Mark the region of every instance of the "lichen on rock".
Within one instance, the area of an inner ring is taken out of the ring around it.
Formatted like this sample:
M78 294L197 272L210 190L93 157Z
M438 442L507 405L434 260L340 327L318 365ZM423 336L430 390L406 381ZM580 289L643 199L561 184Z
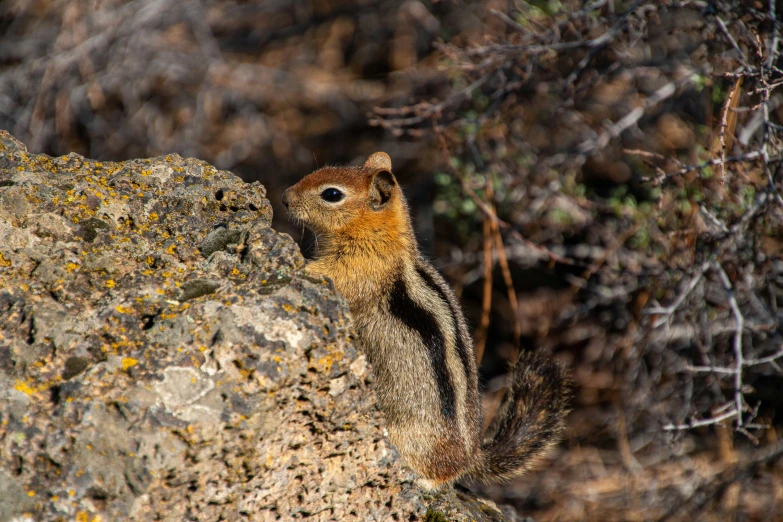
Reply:
M283 520L309 517L315 520L418 520L437 512L448 520L502 520L493 506L453 492L432 495L421 491L383 436L383 425L370 384L370 369L354 345L348 309L328 280L313 279L302 272L304 261L292 238L270 229L272 209L259 182L248 184L199 160L171 156L114 163L89 160L74 154L57 158L32 154L6 132L0 131L0 502L0 520L153 520Z

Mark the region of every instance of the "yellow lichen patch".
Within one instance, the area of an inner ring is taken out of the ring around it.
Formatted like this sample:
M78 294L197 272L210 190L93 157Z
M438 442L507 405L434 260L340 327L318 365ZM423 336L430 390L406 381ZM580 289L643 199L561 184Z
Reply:
M35 491L31 490L27 492L28 496L30 497L34 497L36 495Z
M152 174L152 170L146 169L141 171L141 175L146 177Z
M166 250L165 249L166 253L173 255L176 253L176 246L175 244L171 244Z
M122 359L122 366L123 370L127 370L138 364L138 360L134 358L127 357Z
M124 346L131 344L128 340L119 340L121 341L116 341L111 343L111 346L112 350L116 352L118 349Z
M79 265L75 263L71 262L70 262L66 264L66 269L68 272L72 272L78 269Z
M285 310L285 311L290 313L290 312L294 311L294 307L289 304L285 303L280 306Z
M89 522L89 514L83 511L78 511L75 518L76 522Z
M0 251L0 266L6 267L11 265L11 263Z
M115 311L122 314L127 314L132 312L133 310L134 309L130 308L120 305L119 305L115 307Z
M104 284L105 287L110 288L110 289L115 287L116 285L115 281L111 279L108 279Z
M323 357L318 360L316 364L325 372L329 372L334 362L333 357L327 355L327 356Z
M30 386L23 381L17 380L14 387L16 390L29 395L36 393L38 389Z
M150 221L157 221L159 218L158 214L155 212L151 212L148 217Z

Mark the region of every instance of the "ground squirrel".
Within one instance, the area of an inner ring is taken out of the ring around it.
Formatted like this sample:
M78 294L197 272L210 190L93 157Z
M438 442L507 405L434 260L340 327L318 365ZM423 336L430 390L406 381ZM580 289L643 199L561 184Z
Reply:
M282 199L293 220L310 228L316 235L317 255L306 267L310 273L328 276L349 303L362 347L374 370L381 409L385 415L390 440L429 488L451 483L463 477L483 481L505 480L522 473L557 441L564 428L568 386L561 366L523 355L513 368L513 381L489 433L482 441L477 371L472 343L459 303L442 276L419 254L405 198L391 170L391 159L386 153L376 152L360 167L324 167L309 175L285 191Z

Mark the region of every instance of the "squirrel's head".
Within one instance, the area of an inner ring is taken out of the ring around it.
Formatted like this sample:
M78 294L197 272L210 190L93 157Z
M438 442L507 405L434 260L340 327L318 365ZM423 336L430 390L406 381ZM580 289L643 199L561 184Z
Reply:
M379 237L402 231L397 227L407 227L407 208L400 188L391 170L391 160L388 154L376 151L361 167L324 167L308 175L284 192L282 200L293 220L303 224L325 239L345 234L355 237L375 235Z

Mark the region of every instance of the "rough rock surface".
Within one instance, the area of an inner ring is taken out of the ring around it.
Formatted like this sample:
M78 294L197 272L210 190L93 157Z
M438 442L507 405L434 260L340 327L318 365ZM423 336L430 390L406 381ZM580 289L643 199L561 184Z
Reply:
M198 160L170 156L119 163L95 162L73 154L57 158L31 154L7 133L0 133L0 520L264 520L308 518L315 520L502 520L495 506L452 491L434 495L421 491L382 435L382 418L376 408L369 367L354 346L346 306L327 280L310 279L302 273L303 259L293 240L270 229L271 209L261 184L245 184L238 178Z

